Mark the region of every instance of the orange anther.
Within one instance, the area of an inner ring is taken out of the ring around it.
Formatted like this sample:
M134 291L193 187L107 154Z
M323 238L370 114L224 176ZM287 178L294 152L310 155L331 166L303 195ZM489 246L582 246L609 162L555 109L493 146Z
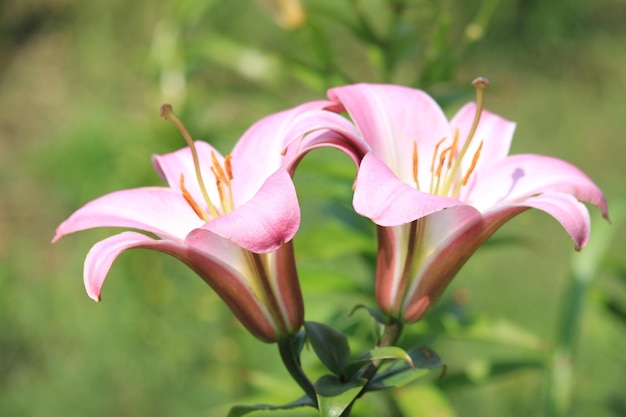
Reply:
M180 179L179 183L182 195L185 200L199 218L204 221L208 221L209 220L206 214L195 201L189 192L184 185L184 175L181 173Z
M481 152L483 144L483 141L481 141L478 148L473 157L470 167L466 173L463 179L462 186L466 185L467 181L468 181L469 177L474 170L475 168Z
M213 165L211 169L216 178L222 181L227 182L227 178L225 173L223 169L213 151L211 151L211 156Z
M233 179L232 168L231 159L232 161L232 155L228 154L230 155L226 155L224 162L224 164L227 176L228 179L231 180Z

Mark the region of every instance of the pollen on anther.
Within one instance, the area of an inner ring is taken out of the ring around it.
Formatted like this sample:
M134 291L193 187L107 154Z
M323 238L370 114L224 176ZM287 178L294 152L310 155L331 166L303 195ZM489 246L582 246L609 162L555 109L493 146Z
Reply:
M232 180L233 179L232 168L231 159L232 161L232 155L228 154L230 155L226 155L224 162L224 164L227 176L229 180Z
M483 141L481 141L473 157L472 162L463 179L462 184L464 186L466 185L470 175L474 171L482 149L483 143Z
M184 184L184 176L181 172L179 183L180 189L183 197L187 203L192 209L199 218L204 221L208 221L209 220L206 213L203 211L193 198L189 192L186 188Z

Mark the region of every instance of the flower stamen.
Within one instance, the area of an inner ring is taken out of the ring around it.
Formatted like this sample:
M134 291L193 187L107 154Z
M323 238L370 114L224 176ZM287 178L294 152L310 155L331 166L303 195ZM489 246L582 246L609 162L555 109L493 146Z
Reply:
M203 210L201 208L193 198L189 192L184 185L184 176L181 172L179 184L183 197L188 204L199 218L204 221L207 222L210 220L206 212Z
M484 104L484 90L490 85L487 79L482 77L478 77L471 83L476 89L476 108L474 118L469 133L461 149L456 157L453 165L445 182L443 189L446 193L449 192L453 182L460 168L462 160L467 152L478 127L482 113ZM464 178L470 176L467 173ZM476 160L479 158L475 155ZM475 163L473 163L473 167L475 167Z
M447 138L448 137L444 137L436 144L431 162L430 173L431 171L430 193L436 194L436 189L433 188L434 183L435 171L435 163L438 152L440 146Z
M177 128L189 147L192 155L196 177L200 189L209 211L210 216L214 218L219 217L219 213L209 197L201 172L197 151L193 140L182 122L174 112L172 106L169 104L163 104L161 107L160 114L163 118L173 123Z
M216 186L218 190L221 205L224 213L229 212L234 210L234 203L231 184L231 181L233 177L232 172L232 167L231 162L232 156L228 155L224 158L223 167L219 162L214 152L211 152L212 163L211 170L216 180ZM228 188L228 200L226 197L224 187Z
M417 142L413 140L413 171L412 169L413 179L417 190L421 190L420 189L418 177L418 164L419 160L418 159Z
M481 141L478 148L473 157L471 165L467 171L464 177L462 182L462 186L466 185L470 175L472 174L475 168L481 152L483 144L483 141Z

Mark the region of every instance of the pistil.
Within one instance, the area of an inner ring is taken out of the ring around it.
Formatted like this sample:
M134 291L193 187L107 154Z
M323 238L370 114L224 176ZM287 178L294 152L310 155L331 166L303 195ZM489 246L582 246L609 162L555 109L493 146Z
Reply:
M219 217L219 213L209 197L201 172L199 160L196 148L193 140L182 122L174 112L172 106L169 104L163 104L160 111L160 116L174 124L177 128L189 147L192 155L196 177L200 189L207 206L210 216L214 218ZM187 195L190 199L191 197L187 191ZM192 205L194 211L197 209ZM183 196L185 196L185 191L183 191ZM188 201L187 197L184 198Z
M456 157L453 165L447 179L444 184L443 190L444 194L448 194L455 178L461 165L461 163L469 147L477 129L481 117L484 104L484 90L490 85L487 79L482 77L478 77L471 83L476 89L476 109L473 121L467 137L461 149ZM475 166L480 150L474 156L475 160L472 165ZM466 173L463 183L467 182L469 175ZM472 171L473 167L468 172ZM457 194L458 190L454 192Z
M476 110L472 124L469 133L460 150L458 150L459 136L459 129L455 130L453 139L451 144L439 152L443 144L449 138L445 137L436 143L431 161L430 171L431 175L429 193L436 195L457 197L462 187L466 185L470 176L474 171L481 153L483 142L480 143L473 156L470 166L460 180L457 178L463 159L466 155L478 127L483 108L484 96L484 90L488 87L489 83L485 78L479 77L472 82L476 89ZM413 178L419 191L419 186L417 183L417 144L414 140L413 149Z

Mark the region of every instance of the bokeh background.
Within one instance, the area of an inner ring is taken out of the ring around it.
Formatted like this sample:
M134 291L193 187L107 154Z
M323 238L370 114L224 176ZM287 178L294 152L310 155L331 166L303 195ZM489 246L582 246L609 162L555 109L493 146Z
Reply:
M490 110L518 122L512 153L542 153L566 159L585 170L605 192L613 218L610 227L593 207L592 247L578 254L560 225L543 213L525 212L507 225L467 263L429 319L412 326L401 343L423 343L436 350L448 365L448 375L439 382L436 373L389 396L371 394L354 411L355 416L625 416L626 412L626 266L624 258L624 179L626 175L626 3L618 0L585 1L497 0L472 1L384 0L232 1L0 0L0 416L221 416L237 403L288 402L301 394L278 362L275 346L262 344L243 331L211 289L179 263L160 254L137 250L122 255L109 274L100 305L87 298L82 283L82 261L89 247L112 231L95 229L50 243L56 226L83 203L113 190L161 183L150 165L150 154L176 150L184 145L174 128L157 116L161 103L171 102L194 136L209 141L226 154L247 126L264 116L307 100L323 98L327 87L350 82L392 82L427 89L451 114L472 97L471 80L480 74L491 79L485 106ZM347 316L353 304L373 304L374 228L351 212L351 186L355 170L346 157L330 150L309 154L296 175L304 221L295 242L308 319L326 322L350 334L354 352L365 347L372 334L366 315ZM305 368L313 375L322 373L311 354L305 351ZM280 414L314 416L313 409Z

